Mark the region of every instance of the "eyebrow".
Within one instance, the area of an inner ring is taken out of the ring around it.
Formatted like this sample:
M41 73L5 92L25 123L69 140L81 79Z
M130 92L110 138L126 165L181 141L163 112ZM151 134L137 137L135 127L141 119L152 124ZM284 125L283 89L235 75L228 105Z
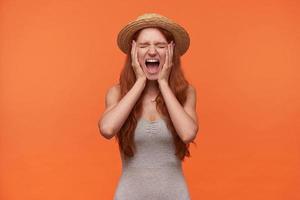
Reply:
M169 44L166 42L158 42L154 43L159 45L160 44ZM147 42L141 42L143 43L138 43L142 45L149 44L151 43Z

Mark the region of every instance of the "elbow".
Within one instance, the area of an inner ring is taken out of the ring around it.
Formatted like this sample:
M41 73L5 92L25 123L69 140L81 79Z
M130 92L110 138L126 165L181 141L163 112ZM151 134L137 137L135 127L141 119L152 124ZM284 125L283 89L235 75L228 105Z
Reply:
M196 126L195 127L192 131L189 132L192 134L187 135L184 139L183 137L183 142L186 144L188 144L194 141L195 140L199 127L198 129L198 125Z
M183 141L185 144L188 144L194 141L196 137L196 133L195 135L188 137L184 138Z
M109 140L115 136L113 135L115 135L113 130L111 130L113 129L102 124L100 120L98 123L98 129L99 127L100 136L101 134L104 138Z

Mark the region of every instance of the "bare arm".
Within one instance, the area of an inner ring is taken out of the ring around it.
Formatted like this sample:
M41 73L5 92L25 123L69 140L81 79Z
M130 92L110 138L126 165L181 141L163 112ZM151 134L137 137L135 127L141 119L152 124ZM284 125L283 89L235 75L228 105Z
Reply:
M145 87L147 78L140 65L137 58L137 50L135 41L132 41L132 45L131 52L132 62L131 64L134 71L136 77L136 81L132 88L128 91L126 95L118 102L119 96L121 91L115 87L112 87L108 92L106 96L106 111L102 115L101 119L99 120L98 124L100 132L105 138L109 139L113 137L121 128L128 117L132 109L136 103Z
M194 140L198 131L198 120L196 110L196 90L190 84L187 91L187 99L183 106L179 102L169 86L169 76L171 69L173 65L173 52L175 45L172 41L168 46L166 53L166 60L160 73L158 78L159 88L161 92L171 119L178 135L184 143L188 144Z
M183 141L183 142L188 143L192 142L195 138L198 131L198 119L196 111L196 91L193 86L189 86L189 87L187 95L187 100L184 106L181 106L177 99L171 90L167 82L165 81L160 81L159 84L160 89L162 92L163 97L166 103L167 108L169 112L171 119L178 134Z
M139 78L125 96L118 102L117 100L120 94L119 90L114 87L110 89L107 93L106 98L106 110L102 115L98 123L99 128L101 135L107 139L111 139L121 128L128 117L133 107L136 103L140 96L145 86L146 82L146 78Z

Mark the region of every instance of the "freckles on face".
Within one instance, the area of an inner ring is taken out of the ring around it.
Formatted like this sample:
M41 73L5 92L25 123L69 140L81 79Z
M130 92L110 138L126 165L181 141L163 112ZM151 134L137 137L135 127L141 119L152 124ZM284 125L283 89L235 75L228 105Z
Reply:
M154 54L151 55L147 53L144 49L138 49L137 52L137 58L142 68L142 65L143 67L147 58L157 58L159 59L161 64L165 64L164 63L166 59L166 55L167 51L166 49L161 49L156 52L154 56Z
M137 51L137 55L138 61L139 61L141 66L143 65L141 65L143 61L143 56L142 51L141 53L139 49Z
M154 28L144 28L139 34L136 40L137 40L137 59L141 67L146 74L153 78L162 69L166 59L166 55L168 50L167 46L168 42L163 34L158 29Z

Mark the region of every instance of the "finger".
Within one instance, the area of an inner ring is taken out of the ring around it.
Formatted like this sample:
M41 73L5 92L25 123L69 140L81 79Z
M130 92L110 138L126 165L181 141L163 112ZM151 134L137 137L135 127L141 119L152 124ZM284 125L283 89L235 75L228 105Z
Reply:
M168 54L169 50L169 45L167 46L166 57L165 62L165 66L167 66L169 61L168 62L169 58L169 52Z
M134 40L132 40L132 43L131 54L133 60L134 52Z
M173 65L173 61L174 49L174 43L172 40L171 54L170 59L171 63L171 67Z
M135 60L137 64L138 62L137 57L137 53L136 42L135 45Z
M169 49L168 53L169 51L168 55L169 53L168 59L169 57L168 61L169 63L168 64L170 65L168 65L170 68L172 56L171 58L172 55L171 52L171 48L172 46L171 45L173 44L170 44L169 47L168 51Z
M132 57L134 63L135 61L135 55L136 47L134 39L133 41L133 46Z

